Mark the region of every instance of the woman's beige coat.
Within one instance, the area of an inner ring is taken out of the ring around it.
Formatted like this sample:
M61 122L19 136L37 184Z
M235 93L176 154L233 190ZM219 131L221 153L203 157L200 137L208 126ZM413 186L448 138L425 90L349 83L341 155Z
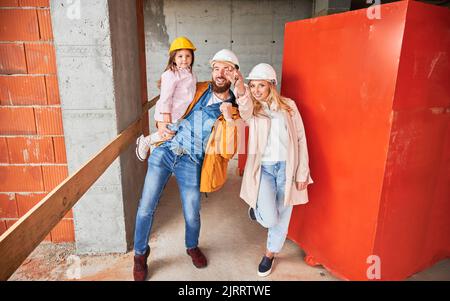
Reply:
M261 174L261 157L264 152L270 130L270 118L259 117L253 116L253 103L251 98L248 87L244 96L236 98L239 106L240 117L245 120L249 127L248 154L241 187L240 197L253 208L255 208L258 194ZM308 202L308 196L307 189L300 191L295 187L295 182L306 182L310 184L314 182L310 176L307 145L303 123L299 112L293 100L288 99L288 104L292 109L291 113L284 112L290 142L287 150L288 156L286 159L286 177L285 198L284 202L285 206L290 205L304 204Z

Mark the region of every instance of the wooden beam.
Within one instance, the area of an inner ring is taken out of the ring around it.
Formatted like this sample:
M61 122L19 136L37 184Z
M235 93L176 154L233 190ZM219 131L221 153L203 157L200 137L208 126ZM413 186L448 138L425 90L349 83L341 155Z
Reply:
M159 99L159 96L157 96L155 97L149 101L144 105L142 110L144 115L150 108L154 106Z
M129 146L142 131L141 127L142 117L141 116L104 148L76 172L71 176L67 178L43 199L18 220L13 226L0 236L0 280L7 280L16 270L29 255L77 202L93 184L122 152ZM143 106L143 115L155 104L159 97L156 97Z

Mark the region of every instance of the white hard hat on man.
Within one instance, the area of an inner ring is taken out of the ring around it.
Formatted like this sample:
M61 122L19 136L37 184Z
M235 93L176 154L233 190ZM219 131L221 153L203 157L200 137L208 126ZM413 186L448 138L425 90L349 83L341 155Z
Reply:
M246 79L249 80L265 80L271 82L275 85L277 85L277 79L276 72L272 66L265 63L261 63L255 66L254 66ZM223 50L218 51L210 61L211 67L214 67L214 62L221 62L228 63L232 65L237 69L239 69L239 62L237 57L231 50L225 49L221 49Z
M237 57L231 50L227 49L223 49L219 51L218 51L210 61L211 68L212 67L214 67L214 63L219 62L228 63L237 69L239 69L239 65L240 65Z

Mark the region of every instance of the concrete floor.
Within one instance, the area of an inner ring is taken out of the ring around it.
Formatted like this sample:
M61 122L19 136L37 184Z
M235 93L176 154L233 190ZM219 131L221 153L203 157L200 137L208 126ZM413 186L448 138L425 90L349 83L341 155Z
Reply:
M169 180L156 213L150 242L152 249L149 261L149 280L261 280L256 274L256 270L265 248L266 236L266 230L257 223L250 221L247 215L247 205L238 197L241 182L241 178L236 175L237 165L237 160L232 160L228 170L229 178L223 189L218 192L202 196L201 220L202 224L199 245L208 259L208 267L204 269L196 269L192 264L190 257L186 255L184 243L184 221L176 181L174 177ZM274 267L273 274L265 279L270 280L337 280L322 268L312 268L304 264L302 251L292 241L287 241ZM113 273L102 271L98 273L85 270L85 276L81 279L90 280L132 279L131 271L132 257L127 255L122 263L120 259L115 268L118 273Z
M200 246L208 258L208 267L204 269L196 269L185 252L184 241L184 223L175 178L171 179L165 190L156 213L151 239L152 250L149 260L149 280L228 280L262 280L256 274L256 269L265 248L266 230L257 223L249 220L247 216L247 206L238 196L241 178L236 175L237 160L232 160L229 169L229 178L224 188L218 192L211 194L202 200L202 226L200 238ZM68 280L73 274L73 261L68 261L69 256L75 253L73 244L41 244L16 272L10 280ZM272 274L263 280L339 280L322 267L310 267L304 263L302 250L295 244L288 240L275 262ZM80 280L132 280L133 252L125 254L108 255L80 256ZM432 267L411 277L409 280L450 280L450 258L439 262Z

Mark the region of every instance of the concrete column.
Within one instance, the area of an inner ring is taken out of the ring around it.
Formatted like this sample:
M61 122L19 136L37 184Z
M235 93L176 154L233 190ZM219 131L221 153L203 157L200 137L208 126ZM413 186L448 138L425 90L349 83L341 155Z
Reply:
M57 73L61 97L69 173L73 173L105 146L141 114L141 94L139 68L139 53L135 1L105 0L83 0L79 1L53 0L51 4L51 13L57 60ZM142 187L146 166L135 159L134 145L131 145L107 170L81 199L74 208L75 238L78 253L98 253L125 252L132 248L135 214Z
M313 12L313 17L328 15L342 12L349 11L351 6L351 0L316 0L314 1Z

